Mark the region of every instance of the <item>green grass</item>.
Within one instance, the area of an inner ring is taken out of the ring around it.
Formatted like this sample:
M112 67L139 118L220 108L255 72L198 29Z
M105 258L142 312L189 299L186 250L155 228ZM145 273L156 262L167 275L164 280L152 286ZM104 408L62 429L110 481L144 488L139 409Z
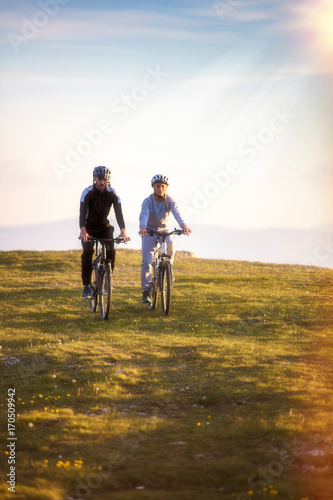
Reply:
M119 250L117 256L112 314L108 321L101 321L98 314L90 313L86 302L81 299L80 252L0 252L2 313L0 363L1 375L1 403L0 497L4 499L68 500L72 499L153 500L214 500L287 499L332 500L333 433L332 294L333 271L319 268L199 259L179 255L176 261L176 276L170 316L162 317L159 302L156 311L150 311L140 303L140 251ZM16 493L7 490L8 463L7 395L10 387L16 390L15 455Z

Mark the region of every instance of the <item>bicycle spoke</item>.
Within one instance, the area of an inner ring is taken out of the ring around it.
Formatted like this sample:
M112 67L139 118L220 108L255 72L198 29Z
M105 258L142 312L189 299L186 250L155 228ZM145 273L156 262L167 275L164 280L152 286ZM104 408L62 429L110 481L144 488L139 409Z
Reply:
M162 315L168 315L170 311L171 299L171 267L170 262L167 261L162 264L160 272L160 279L161 301Z
M107 265L102 268L100 274L99 287L99 305L100 315L101 319L106 320L109 316L111 305L111 276L110 267Z
M150 300L149 309L154 310L156 306L157 300L157 285L156 268L156 264L157 263L153 262L152 269L151 281L149 290L149 294Z
M94 264L92 273L91 282L92 296L88 300L90 312L96 312L98 299L98 285L97 280L98 282L97 275L97 271L96 273L97 266L98 265Z

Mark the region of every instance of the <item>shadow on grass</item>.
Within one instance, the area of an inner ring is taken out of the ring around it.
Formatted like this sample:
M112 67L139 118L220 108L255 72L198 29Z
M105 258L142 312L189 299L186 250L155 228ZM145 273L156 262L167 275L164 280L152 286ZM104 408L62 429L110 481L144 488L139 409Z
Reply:
M276 307L275 289L265 296L258 294L250 305L235 291L209 292L198 282L199 295L190 294L182 276L176 284L170 317L162 317L159 307L153 313L141 305L139 290L123 285L114 291L114 306L110 320L104 322L88 311L87 303L80 299L81 289L39 286L36 282L17 291L9 289L2 297L6 309L2 355L0 362L3 368L1 384L5 394L9 386L16 389L17 415L16 429L19 442L17 453L20 474L18 498L46 499L49 491L60 491L51 499L78 498L125 500L139 499L222 500L249 500L254 494L284 500L299 494L294 466L302 459L293 439L302 437L299 415L303 412L326 411L323 385L309 398L309 371L319 379L330 353L323 355L317 338L311 340L309 328L312 324L288 296ZM327 500L321 492L309 489L302 496L320 492L320 500ZM0 461L6 471L8 466L3 455ZM233 263L235 274L244 272ZM4 417L5 407L0 408Z
M228 366L228 354L217 358L214 366L200 351L197 345L182 347L166 344L162 355L153 355L136 348L135 357L127 360L89 353L89 348L83 353L77 352L67 353L66 360L60 360L55 356L36 351L33 356L40 359L30 370L28 358L20 360L27 372L16 366L9 367L4 378L13 386L26 405L18 404L20 419L17 425L17 433L20 439L21 486L31 486L35 484L30 471L38 469L38 477L58 486L62 486L68 495L78 495L74 498L112 498L132 492L142 484L148 492L146 498L155 498L153 492L169 492L164 498L172 498L181 492L183 498L234 498L235 494L246 493L256 480L256 492L263 493L264 488L277 486L283 475L291 475L290 458L296 459L297 453L290 451L295 434L286 431L278 422L288 417L289 410L304 392L294 389L287 389L268 379L267 364ZM75 464L75 460L83 460L83 469L66 470L59 462ZM285 477L281 489L290 494L296 490L293 481ZM278 357L277 363L285 362ZM34 423L29 430L28 422ZM289 461L284 458L288 452Z

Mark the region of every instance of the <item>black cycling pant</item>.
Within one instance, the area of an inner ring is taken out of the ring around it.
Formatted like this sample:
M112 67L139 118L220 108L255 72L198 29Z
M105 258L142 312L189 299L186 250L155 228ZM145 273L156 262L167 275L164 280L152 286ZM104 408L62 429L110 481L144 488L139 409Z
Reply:
M87 242L85 243L82 241L83 252L81 256L81 263L82 281L84 286L91 284L92 262L92 258L94 251L94 242ZM96 231L88 227L86 228L89 235L94 238L103 239L109 239L113 238L114 227L110 225L100 230ZM106 258L111 260L111 268L113 271L115 262L115 256L114 241L110 241L105 243L106 251Z

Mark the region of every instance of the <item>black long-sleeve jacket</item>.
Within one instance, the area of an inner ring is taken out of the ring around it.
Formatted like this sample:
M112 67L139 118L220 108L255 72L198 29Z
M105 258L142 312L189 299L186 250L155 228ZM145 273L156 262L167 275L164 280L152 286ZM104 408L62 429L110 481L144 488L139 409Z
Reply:
M108 218L110 210L113 205L117 222L120 229L126 228L125 226L120 199L113 188L109 187L101 192L96 189L95 185L91 185L82 192L80 203L80 214L79 221L80 227L87 227L92 228L97 231L104 228L110 224Z

